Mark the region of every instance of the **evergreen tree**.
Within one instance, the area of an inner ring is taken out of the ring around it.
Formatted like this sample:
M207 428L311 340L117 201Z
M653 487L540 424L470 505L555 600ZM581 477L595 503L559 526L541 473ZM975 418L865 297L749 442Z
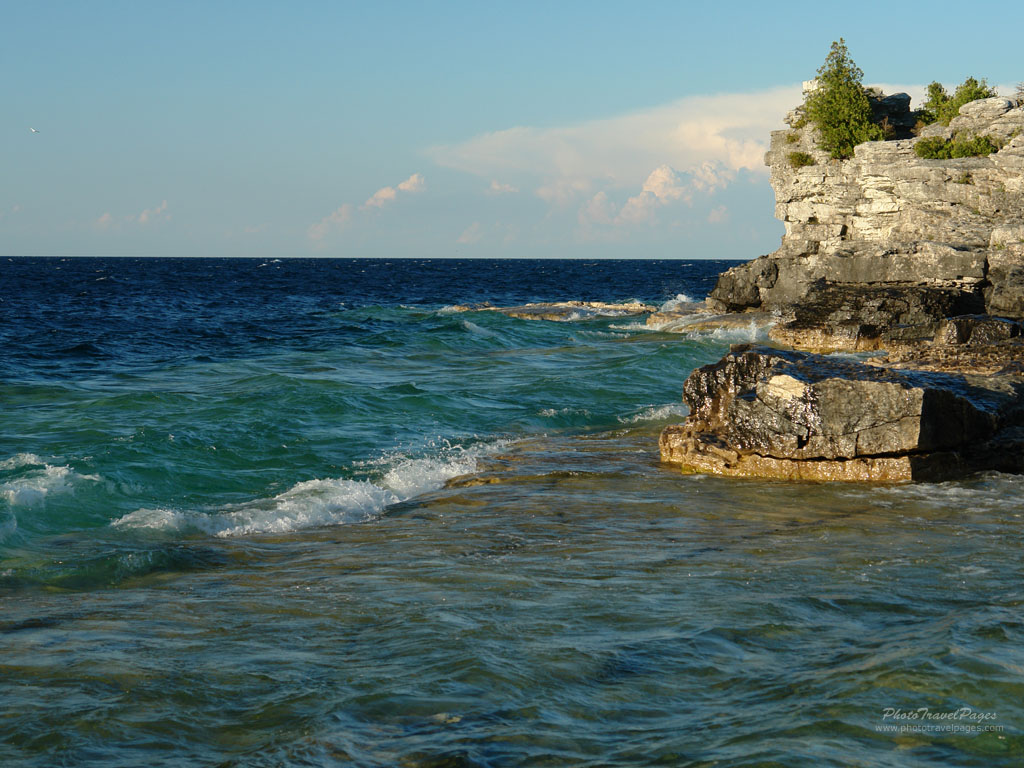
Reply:
M939 122L947 126L958 114L961 106L975 100L988 98L999 95L994 89L989 88L985 79L979 80L973 77L969 77L956 88L952 98L942 85L937 82L932 82L928 87L927 93L928 97L921 111L921 120L927 124Z
M855 146L869 140L879 140L883 138L882 129L871 121L871 107L862 82L863 72L851 59L844 40L840 38L839 42L833 42L825 62L818 71L817 87L806 96L805 106L808 119L816 125L821 135L820 146L835 158L843 159L851 157Z
M939 120L943 107L950 101L950 96L944 87L935 80L927 86L927 98L920 112L920 119L926 124L930 124Z

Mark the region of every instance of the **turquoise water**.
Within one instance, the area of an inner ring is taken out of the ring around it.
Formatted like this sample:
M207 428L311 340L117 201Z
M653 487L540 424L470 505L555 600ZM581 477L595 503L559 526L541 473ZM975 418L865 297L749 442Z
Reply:
M686 413L679 402L684 376L763 328L704 335L654 332L636 318L609 316L563 322L517 320L489 310L454 312L453 303L575 299L671 304L702 296L724 264L690 263L183 262L19 260L5 264L0 341L0 762L4 765L217 766L820 765L830 766L1019 765L1024 759L1024 646L1021 479L995 474L957 483L880 486L761 483L682 475L658 463L657 434Z

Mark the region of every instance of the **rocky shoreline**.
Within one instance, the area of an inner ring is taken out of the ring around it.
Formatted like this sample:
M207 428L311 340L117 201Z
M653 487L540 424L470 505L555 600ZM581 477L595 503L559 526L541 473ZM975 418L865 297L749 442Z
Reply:
M779 318L769 335L780 348L737 346L720 362L694 371L684 384L684 399L691 412L685 424L666 428L660 439L662 460L686 471L799 480L939 480L987 470L1024 472L1024 106L1000 97L966 103L948 126L930 125L918 137L861 143L850 160L833 160L817 146L816 130L797 109L786 117L791 129L774 132L766 158L776 196L776 214L787 226L779 250L724 272L706 302L710 313L772 313ZM939 160L921 159L913 145L926 137L991 136L1002 148L989 156ZM875 106L903 136L915 121L906 94L875 98ZM794 151L811 160L792 163Z

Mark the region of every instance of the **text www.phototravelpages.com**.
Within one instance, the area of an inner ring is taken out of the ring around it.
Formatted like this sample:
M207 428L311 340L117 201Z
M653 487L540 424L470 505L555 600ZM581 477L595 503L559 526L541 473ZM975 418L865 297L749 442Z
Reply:
M965 707L954 710L936 711L923 707L908 710L886 707L882 713L882 722L875 726L876 732L899 734L913 733L944 734L973 734L997 732L1004 732L1006 726L992 722L998 719L997 712L984 712Z

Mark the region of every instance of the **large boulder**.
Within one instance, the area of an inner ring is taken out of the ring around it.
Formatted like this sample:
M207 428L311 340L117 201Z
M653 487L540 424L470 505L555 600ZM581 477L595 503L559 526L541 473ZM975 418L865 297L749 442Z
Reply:
M850 360L805 353L745 345L736 347L718 363L695 370L684 384L684 399L691 411L685 424L665 428L660 441L662 460L690 470L727 475L816 480L868 480L889 481L946 477L983 468L1020 469L1024 463L1024 437L1016 433L1024 384L1018 377L970 377L935 372L882 368Z

